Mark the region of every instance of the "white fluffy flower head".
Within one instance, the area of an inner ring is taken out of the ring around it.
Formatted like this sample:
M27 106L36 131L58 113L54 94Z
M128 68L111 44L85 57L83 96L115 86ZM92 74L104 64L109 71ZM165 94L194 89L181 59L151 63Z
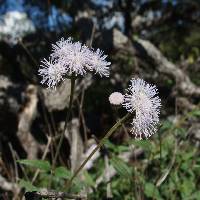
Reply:
M105 60L107 56L102 54L104 52L99 49L95 50L91 49L85 45L83 45L79 42L73 42L71 37L66 40L62 37L59 41L52 45L53 51L50 56L50 61L44 60L42 66L41 64L42 69L39 69L39 73L43 78L42 83L46 82L49 87L53 87L55 88L57 83L64 79L63 77L67 76L78 75L84 76L88 71L93 71L98 74L102 77L102 76L109 77L109 66L111 63Z
M127 92L124 97L124 101L123 105L127 110L129 112L135 112L135 117L132 122L133 127L132 129L132 133L135 134L135 137L141 139L144 137L148 138L149 137L155 133L157 129L156 127L159 121L159 116L160 112L161 102L160 97L156 96L158 93L157 89L155 85L151 85L147 83L143 80L138 78L139 79L133 79L131 80L131 84L127 90Z
M113 93L109 96L109 100L110 104L115 105L121 105L122 104L124 100L124 96L119 92L115 92Z
M64 68L62 63L58 62L55 61L50 58L49 57L49 61L45 59L41 60L42 64L40 65L41 67L38 71L39 73L43 78L41 82L42 84L46 83L47 84L49 88L56 88L56 86L59 82L64 80L64 77L66 73L66 69Z
M53 49L53 53L50 55L54 58L63 60L64 63L67 70L70 76L73 73L77 75L85 75L88 69L90 71L95 71L95 73L98 73L101 77L104 76L108 77L109 75L109 69L108 65L112 64L111 63L106 61L105 58L106 60L107 55L103 55L103 50L102 52L99 48L95 51L94 51L90 49L85 45L83 45L79 42L72 42L72 38L67 38L69 39L65 40L62 38L54 45L52 45Z
M57 40L56 44L52 44L53 53L51 53L51 57L54 58L65 58L66 54L67 55L73 44L72 42L72 38L70 37L66 40L63 38L61 38L58 42Z
M89 69L96 71L96 73L98 73L101 77L104 76L109 77L109 66L111 63L106 61L105 58L106 60L107 55L103 55L104 52L99 49L95 50L97 51L92 51L91 54L91 58L89 60Z
M71 75L73 73L76 75L82 75L86 74L86 69L85 69L87 64L90 60L91 58L90 56L91 52L87 46L83 45L79 42L77 42L73 43L71 38L69 38L66 40L65 41L62 37L61 40L56 43L56 45L53 45L53 52L51 55L52 57L62 61L68 73L68 75Z

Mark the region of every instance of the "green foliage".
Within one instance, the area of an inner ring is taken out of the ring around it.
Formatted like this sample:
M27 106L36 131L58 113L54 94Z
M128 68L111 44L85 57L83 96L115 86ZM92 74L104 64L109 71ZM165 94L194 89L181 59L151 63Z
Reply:
M125 178L131 178L132 172L131 174L131 169L129 167L124 161L117 157L112 157L110 161L112 165L115 169L119 175Z
M94 187L95 183L95 182L90 174L86 171L84 171L84 174L85 182L88 186L93 187Z
M151 141L147 140L132 140L128 142L130 143L128 144L132 144L136 147L139 147L146 151L151 152L152 148L153 145L152 145Z
M161 199L160 194L158 189L154 184L147 182L146 182L144 187L144 191L145 195L149 198L149 197L159 199Z
M19 185L21 188L25 188L25 189L27 192L31 191L29 192L35 191L39 191L39 188L36 187L31 184L31 182L23 180L24 179L20 179L19 184Z
M18 163L23 164L27 166L33 167L38 169L46 171L50 171L51 169L50 163L48 161L38 160L29 160L23 159L25 160L18 160Z
M104 144L106 147L107 148L113 152L116 153L125 152L129 151L129 147L126 145L117 145L117 146L112 143L108 140L106 140Z
M71 178L72 174L69 170L64 167L61 166L61 167L56 168L54 174L55 172L55 176L59 178L63 178L67 179Z
M114 199L119 200L123 199L127 200L148 199L165 200L163 199L175 200L179 199L196 200L200 198L198 179L200 171L200 161L198 149L187 138L188 129L185 125L188 120L196 120L200 115L199 110L194 110L194 111L187 113L179 119L179 121L175 123L167 120L163 122L158 133L153 136L151 140L136 140L132 139L119 145L111 142L108 139L105 143L105 147L108 151L109 165L115 169L116 175L109 181ZM24 165L28 168L40 169L41 171L36 182L32 185L30 181L20 180L19 185L27 191L37 191L43 187L49 187L49 183L51 183L51 188L60 191L66 191L66 184L72 176L71 171L65 167L61 166L56 168L52 173L51 170L51 166L48 161L32 160L18 160L19 163ZM82 179L75 178L69 191L73 193L78 193L84 189L90 189L93 193L88 194L88 198L96 200L106 198L106 188L108 183L104 181L95 188L96 182L97 179L105 176L105 162L102 155L94 164L94 167L89 171L84 171L82 175ZM142 157L133 158L131 162L128 163L120 158L120 154L138 149L138 148L142 149L143 153Z

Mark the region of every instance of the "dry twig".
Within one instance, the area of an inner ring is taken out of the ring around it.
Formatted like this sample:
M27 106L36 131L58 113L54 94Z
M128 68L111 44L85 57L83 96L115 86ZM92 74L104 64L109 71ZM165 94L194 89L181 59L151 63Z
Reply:
M177 66L171 62L161 53L159 49L154 46L150 41L141 39L137 39L136 42L141 46L142 46L146 53L148 57L149 57L154 61L155 65L155 66L159 72L173 77L175 81L176 79L177 89L181 91L181 93L185 95L200 96L200 87L198 87L191 81L189 76L181 69Z
M74 199L76 200L87 199L83 196L82 196L71 194L64 192L49 191L45 189L39 192L29 192L25 193L25 196L26 200L33 199L42 200L42 198L47 199L55 199L53 198L57 199L59 198L62 199Z

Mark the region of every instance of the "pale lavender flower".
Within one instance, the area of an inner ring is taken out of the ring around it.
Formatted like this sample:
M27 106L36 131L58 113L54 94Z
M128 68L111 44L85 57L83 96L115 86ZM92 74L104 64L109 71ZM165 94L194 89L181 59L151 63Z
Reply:
M42 62L41 69L39 69L39 73L43 78L42 83L46 82L49 87L56 88L57 83L65 79L64 77L73 75L77 76L78 75L85 75L89 71L94 71L100 75L100 76L104 76L109 77L109 68L110 62L108 62L104 59L108 56L102 54L104 53L98 49L94 51L88 48L87 46L83 45L79 42L73 42L71 37L66 40L62 37L59 41L52 45L53 52L51 53L49 62L45 58Z
M66 40L63 39L65 38L61 38L61 40L57 42L56 41L56 45L52 45L53 49L53 53L51 55L52 57L62 61L68 73L68 75L71 75L73 73L76 75L85 75L86 73L86 66L91 58L91 52L87 46L83 45L79 42L72 42L72 38L69 38Z
M42 84L46 83L47 84L50 89L51 87L55 89L57 84L61 81L63 81L65 76L67 72L63 64L63 63L56 61L58 60L54 60L51 58L49 58L49 60L44 59L40 62L42 62L41 67L38 71L39 73L42 77L43 78L41 82Z
M156 127L159 121L159 116L160 112L161 102L160 97L156 96L158 93L157 89L155 85L151 85L147 83L143 80L138 78L139 79L133 79L131 80L131 84L127 90L127 92L124 97L124 101L123 105L127 110L129 112L135 112L135 117L132 122L133 127L132 129L132 133L135 134L135 137L141 139L144 137L148 138L152 135L157 131Z
M91 54L91 59L89 59L89 67L90 69L95 71L95 73L99 74L102 78L102 76L109 77L110 72L109 74L110 67L108 66L112 63L110 62L108 62L104 59L106 59L107 55L103 55L104 52L99 49L95 50L97 51L92 51Z
M122 104L124 100L124 96L119 92L115 92L113 93L109 96L109 100L110 104L115 105L121 105Z
M68 56L69 51L71 48L73 44L72 42L72 38L70 37L66 40L63 38L61 38L58 42L57 40L56 44L52 44L53 54L52 52L51 57L56 58L65 58L66 56L67 54Z
M90 49L85 45L83 45L79 42L72 42L72 38L68 38L66 41L63 37L54 45L52 45L53 49L53 53L50 55L54 58L63 60L65 64L65 66L70 76L73 72L76 75L85 75L88 70L91 71L95 71L95 73L98 73L101 77L104 76L108 77L109 75L109 69L108 65L112 64L111 63L106 61L105 58L106 60L107 55L103 55L103 50L102 52L99 48L95 51Z
M87 46L83 45L79 42L75 42L71 47L71 48L68 54L63 60L65 63L66 68L70 75L73 73L74 73L77 75L82 75L86 74L86 70L87 70L86 66L91 58L90 55L90 51Z

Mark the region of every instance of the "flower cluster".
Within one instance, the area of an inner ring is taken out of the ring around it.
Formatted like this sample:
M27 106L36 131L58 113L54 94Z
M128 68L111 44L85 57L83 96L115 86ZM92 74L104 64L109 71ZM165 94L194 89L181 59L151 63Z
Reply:
M79 75L85 75L88 71L92 71L98 74L102 77L103 76L109 77L109 66L111 63L105 60L107 56L102 53L104 52L99 49L95 50L90 48L85 45L83 45L79 42L73 42L71 37L66 40L62 37L59 41L52 45L53 51L50 56L49 61L45 59L41 60L42 64L40 65L39 74L43 78L41 82L42 84L46 83L49 87L56 88L56 85L61 81L63 81L66 76Z
M132 122L133 127L132 129L132 133L135 134L135 137L141 139L144 137L148 138L149 137L155 133L157 129L156 127L159 121L159 116L160 112L161 102L160 97L156 96L158 93L157 89L155 85L151 85L147 83L143 80L138 78L139 79L132 79L129 88L128 87L127 92L124 96L124 100L123 105L127 110L127 111L132 113L135 112L135 117Z

